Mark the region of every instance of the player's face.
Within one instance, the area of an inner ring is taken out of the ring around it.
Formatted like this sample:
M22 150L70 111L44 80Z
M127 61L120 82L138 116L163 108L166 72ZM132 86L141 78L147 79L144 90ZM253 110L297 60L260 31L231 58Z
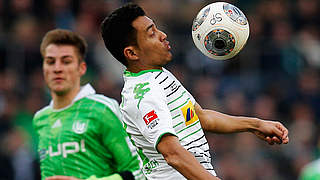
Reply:
M150 67L161 67L166 64L172 59L171 48L168 41L167 40L167 35L163 32L159 30L151 19L146 16L141 16L134 20L132 24L132 25L137 31L137 40L138 48L137 52L142 66Z
M48 86L52 93L59 95L63 95L75 89L80 87L80 79L82 75L86 72L86 65L84 61L79 62L79 56L77 55L75 47L68 45L60 45L50 44L45 50L44 60L43 65L43 71L45 80Z

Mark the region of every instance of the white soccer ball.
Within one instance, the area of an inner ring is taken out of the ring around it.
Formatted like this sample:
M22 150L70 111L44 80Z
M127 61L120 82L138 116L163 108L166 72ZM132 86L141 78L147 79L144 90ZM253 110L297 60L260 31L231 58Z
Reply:
M217 60L224 60L229 59L233 57L238 54L245 45L248 39L249 35L249 24L247 19L242 11L235 6L231 4L224 2L216 2L208 5L201 9L196 17L193 22L192 29L192 37L194 42L196 46L202 53L211 58Z

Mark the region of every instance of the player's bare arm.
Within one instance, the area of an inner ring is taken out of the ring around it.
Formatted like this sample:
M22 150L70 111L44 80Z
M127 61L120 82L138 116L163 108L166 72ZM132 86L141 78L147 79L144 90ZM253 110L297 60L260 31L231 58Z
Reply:
M247 132L251 132L255 134L259 138L267 142L271 145L275 143L280 144L286 144L289 142L288 131L286 127L279 122L273 121L262 120L258 118L248 117L233 116L222 113L215 111L206 109L202 109L200 105L196 103L195 110L200 120L202 128L206 131L217 133L224 133Z
M170 134L165 134L161 139L158 145L157 146L158 151L163 155L168 164L174 168L178 171L189 180L196 180L203 179L210 180L210 179L214 180L218 180L220 179L214 176L205 169L196 159L191 153L181 146L177 137Z

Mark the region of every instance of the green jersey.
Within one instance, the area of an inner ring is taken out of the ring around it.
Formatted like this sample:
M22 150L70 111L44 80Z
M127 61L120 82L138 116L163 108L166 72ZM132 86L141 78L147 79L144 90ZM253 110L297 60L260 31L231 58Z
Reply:
M122 124L120 120L121 116L117 101L95 93L94 89L88 84L82 88L70 105L62 109L53 109L53 102L36 113L33 120L33 125L39 137L39 142L38 149L40 160L41 175L43 179L50 176L59 175L73 176L82 179L86 179L93 175L97 177L104 177L122 171L131 171L136 179L144 179L141 169L142 165L135 148L131 143L123 128Z
M318 160L313 161L305 166L303 169L299 179L302 180L319 180L320 178L320 159L316 159Z

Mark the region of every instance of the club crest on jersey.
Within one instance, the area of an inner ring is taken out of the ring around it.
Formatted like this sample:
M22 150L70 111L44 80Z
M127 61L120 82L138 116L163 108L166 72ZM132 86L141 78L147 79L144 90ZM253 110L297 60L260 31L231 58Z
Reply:
M88 126L86 122L82 122L79 120L75 120L77 121L74 121L72 128L75 133L78 134L82 134L87 130L87 126Z
M143 117L145 123L148 127L149 128L151 129L155 127L158 123L158 117L155 111L156 110L152 110Z
M185 122L186 126L187 126L195 122L199 119L196 113L195 112L194 106L190 100L188 103L188 104L181 108L181 110L185 119Z

